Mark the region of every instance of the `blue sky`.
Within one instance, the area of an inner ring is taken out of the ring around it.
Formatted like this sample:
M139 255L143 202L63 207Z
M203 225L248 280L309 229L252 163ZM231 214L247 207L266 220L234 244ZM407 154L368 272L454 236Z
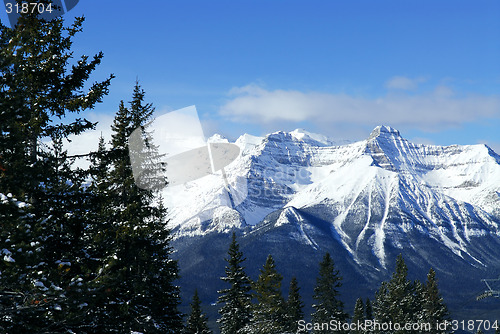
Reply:
M91 80L103 80L110 72L115 74L110 94L90 115L93 120L101 121L101 127L108 127L120 100L129 100L136 77L146 91L147 100L155 104L158 114L196 104L208 136L216 131L233 139L244 132L260 135L274 131L302 128L341 139L358 140L366 138L376 125L385 124L399 129L405 138L418 142L443 145L486 143L500 152L500 1L409 1L298 1L288 0L188 1L99 1L81 0L76 8L65 16L69 21L73 15L86 15L85 30L76 37L74 55L104 53L104 61Z

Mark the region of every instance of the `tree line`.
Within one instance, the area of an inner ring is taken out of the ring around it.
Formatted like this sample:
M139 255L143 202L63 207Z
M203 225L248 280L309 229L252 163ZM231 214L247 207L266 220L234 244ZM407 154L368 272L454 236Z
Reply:
M430 269L425 283L409 280L407 267L402 256L397 257L395 270L390 280L382 283L376 293L373 300L357 298L352 317L345 310L340 294L342 283L342 277L336 267L330 254L326 253L319 265L319 270L313 294L313 312L306 321L299 285L295 276L291 279L286 300L282 293L282 275L278 272L272 255L268 256L255 282L246 274L243 264L245 259L233 232L226 260L225 276L221 278L228 287L218 292L219 316L217 320L221 334L251 334L332 333L350 333L354 334L371 333L452 333L450 313L438 289L435 270ZM201 302L196 291L191 306L191 312L188 318L185 333L193 334L198 333L207 334L212 333L207 326L208 320L201 310Z

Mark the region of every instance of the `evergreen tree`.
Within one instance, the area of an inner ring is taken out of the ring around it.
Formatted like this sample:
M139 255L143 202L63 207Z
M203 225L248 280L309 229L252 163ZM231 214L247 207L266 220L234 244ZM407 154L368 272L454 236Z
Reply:
M29 333L31 323L36 326L37 315L46 311L46 304L38 302L44 299L34 298L35 288L32 284L29 270L37 260L37 250L41 250L41 244L35 242L35 233L32 229L35 219L27 220L32 214L30 205L17 199L10 194L0 193L0 242L4 248L1 249L0 258L2 262L0 272L0 333L15 333L16 327L19 333ZM27 250L25 252L17 252L17 249Z
M339 273L339 271L335 269L334 263L329 253L326 253L320 265L319 274L314 291L313 298L316 302L312 307L316 310L312 315L312 319L314 323L328 323L332 320L343 323L347 321L348 316L344 311L344 307L343 303L339 298L339 289L342 285L342 278ZM315 333L328 333L327 329L315 331Z
M87 267L88 258L83 249L83 232L88 224L85 205L87 194L83 185L86 175L84 171L72 168L73 159L62 148L69 135L77 135L95 126L83 117L70 122L58 121L70 113L81 113L94 107L107 93L111 77L104 81L94 83L86 93L83 88L90 75L99 64L102 58L101 52L90 61L86 55L73 65L71 47L74 36L81 31L83 18L77 18L71 27L64 27L62 18L46 21L38 17L36 12L21 15L15 27L9 28L0 24L0 107L2 118L0 125L0 194L11 194L0 206L0 248L9 261L6 266L1 268L0 283L0 298L1 308L0 328L3 333L64 332L82 327L81 313L88 295L86 289L89 271ZM42 138L50 138L51 144L43 144Z
M358 324L364 324L365 318L365 308L363 302L361 298L358 298L355 305L352 321L353 324L356 324L357 329L355 330L351 330L350 334L351 333L354 334L358 334L362 333Z
M222 306L219 311L221 317L217 320L220 324L221 334L237 334L248 324L251 318L251 280L245 273L242 264L245 260L237 242L235 233L233 231L232 240L228 252L229 257L225 259L228 263L225 269L226 276L221 278L225 282L229 283L230 287L219 291L219 295L218 301Z
M184 334L209 334L213 333L209 330L207 323L208 319L202 312L201 307L201 301L199 298L197 289L195 291L191 305L191 312L189 316L184 330Z
M258 303L254 305L253 316L251 321L245 329L245 333L266 334L283 333L285 329L286 306L281 290L282 275L277 272L274 260L269 254L257 280L254 285L255 295Z
M304 318L304 311L303 313L304 304L302 301L300 294L300 289L296 277L292 277L289 288L288 298L286 304L286 313L285 317L286 321L286 325L285 328L287 332L294 333L301 333L297 330L299 329L298 322Z
M365 319L368 320L374 320L374 318L372 304L369 298L366 299L365 308ZM366 334L370 334L374 332L369 329L366 329L365 332Z
M369 298L366 299L365 308L365 319L369 320L373 320L373 311L371 302Z
M101 205L95 208L101 215L95 218L98 222L102 222L102 229L91 229L89 237L97 244L93 249L101 263L98 275L93 282L95 289L94 293L96 306L92 312L93 330L112 332L123 332L138 331L150 333L177 333L182 330L182 318L177 309L180 300L178 287L173 284L178 277L178 263L171 259L170 232L166 225L165 212L158 194L151 190L141 189L136 185L130 161L130 152L127 143L128 138L135 129L144 127L154 110L150 104L143 104L144 92L136 82L132 99L129 109L121 102L112 127L113 132L110 152L97 159L93 189L99 189L98 193L102 199ZM109 172L105 173L102 168L104 163L109 163Z
M423 290L423 314L424 316L423 321L432 324L443 323L446 321L451 321L451 319L446 305L444 301L439 292L438 287L435 271L431 268L427 276L427 280ZM436 328L434 328L432 333L451 333L451 330L444 331L440 331Z
M86 325L82 314L86 314L90 295L89 285L91 274L89 265L91 261L86 251L87 241L85 237L85 231L89 225L87 212L89 208L85 205L89 195L85 188L87 172L72 168L66 152L62 148L63 143L61 137L52 136L52 142L50 152L53 159L48 159L43 191L46 196L35 204L39 210L47 214L40 226L39 234L43 236L44 244L43 254L44 258L43 265L39 264L35 278L37 286L45 291L44 301L47 305L47 313L37 319L37 325L43 325L43 320L47 321L44 328L53 332L63 332L71 330L81 330Z
M113 221L105 217L110 217L113 210L113 198L109 192L111 186L109 178L109 174L111 166L110 153L106 148L104 137L101 134L96 152L90 156L91 160L90 175L92 179L88 188L91 195L88 199L88 206L92 208L88 213L90 223L86 232L86 237L89 241L86 247L90 259L89 264L92 273L91 286L91 307L87 310L86 317L86 321L90 326L93 332L99 332L106 333L109 329L109 327L112 322L105 306L107 302L107 294L103 292L104 287L99 285L101 275L105 266L108 252L112 247L116 247L114 242L113 227Z
M62 18L46 21L38 17L36 12L23 14L13 29L0 25L0 110L2 110L2 121L0 125L0 143L3 171L0 186L2 191L14 194L18 198L28 197L31 202L36 201L36 192L40 186L40 180L43 176L44 161L40 159L42 137L51 137L55 135L64 138L72 134L79 134L95 126L85 118L78 118L72 122L55 122L55 118L61 119L69 113L80 113L95 106L107 93L111 77L104 81L94 83L87 93L83 92L83 87L90 75L99 64L103 56L101 52L89 61L88 56L82 56L78 62L69 67L72 56L71 48L74 36L82 30L83 18L77 18L71 27L64 27Z
M379 322L386 322L393 321L390 313L390 304L391 302L389 297L388 282L384 281L376 292L375 294L374 307L374 319ZM379 333L384 333L379 331L373 331Z
M376 295L375 306L375 317L378 322L388 322L404 324L407 323L415 323L421 321L422 315L422 288L420 282L412 282L407 279L408 269L401 254L396 261L396 268L389 282L383 282ZM416 333L418 332L400 330L393 333Z

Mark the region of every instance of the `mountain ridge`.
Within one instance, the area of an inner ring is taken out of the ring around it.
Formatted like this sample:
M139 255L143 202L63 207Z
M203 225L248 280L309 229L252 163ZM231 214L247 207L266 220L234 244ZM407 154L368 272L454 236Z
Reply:
M224 259L230 232L236 231L253 272L260 267L268 254L273 254L285 277L297 276L304 286L315 286L311 274L324 252L329 251L346 279L346 305L353 306L355 297L371 297L380 281L389 277L398 254L403 254L410 270L423 279L430 267L435 269L442 283L443 292L456 316L464 318L470 314L496 314L475 304L476 313L461 306L464 299L472 300L482 288L481 278L497 277L500 271L500 159L496 153L485 145L457 145L445 146L414 144L403 138L397 129L380 125L364 140L344 145L336 145L320 136L310 135L303 130L292 132L276 132L263 137L243 135L235 143L241 147L241 155L225 169L229 188L236 205L232 207L221 175L212 175L176 188L177 206L169 206L173 243L184 279L183 287L192 292L199 281L206 282L206 299L215 301L216 297L207 287L220 287L219 277L224 271ZM305 290L306 300L310 300L313 291Z
M296 203L301 193L324 181L331 174L337 173L346 178L351 178L342 167L360 168L367 174L372 166L409 176L416 183L427 187L436 192L476 206L490 214L498 214L496 206L490 204L499 201L500 183L500 157L490 148L485 145L445 146L414 144L401 137L398 130L385 126L378 126L373 130L368 139L346 145L324 145L328 140L323 136L310 134L303 130L296 130L289 133L279 131L263 137L244 135L234 142L241 147L242 152L238 159L226 168L231 194L238 199L235 209L228 205L228 197L220 175L212 175L184 187L180 192L184 194L188 200L184 203L167 203L168 208L174 208L170 217L172 228L179 231L183 230L184 224L193 225L193 217L199 218L197 223L210 219L216 207L225 206L237 211L245 225L255 226L268 214L275 210L285 207L288 203ZM204 200L202 205L193 207L191 198L210 197L210 201ZM455 169L443 176L438 170ZM293 204L299 207L307 203ZM492 181L487 181L488 172ZM184 214L179 215L179 206ZM317 139L311 140L314 135Z

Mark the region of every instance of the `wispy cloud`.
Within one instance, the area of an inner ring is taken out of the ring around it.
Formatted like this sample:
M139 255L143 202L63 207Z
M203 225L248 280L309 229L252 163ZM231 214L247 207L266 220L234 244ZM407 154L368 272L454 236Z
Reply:
M470 95L455 95L450 87L438 86L432 92L419 94L393 94L389 93L381 97L372 99L344 94L331 94L316 92L304 92L293 90L268 90L256 85L248 86L233 88L230 93L230 99L220 108L219 113L226 118L236 122L264 125L279 122L309 122L323 129L325 125L336 126L370 126L380 124L388 124L395 126L411 127L426 131L434 131L449 127L459 126L464 123L488 118L500 118L500 96Z
M426 81L426 77L410 78L402 76L394 76L386 82L386 88L390 89L399 90L413 90L417 89L419 84L423 83Z

